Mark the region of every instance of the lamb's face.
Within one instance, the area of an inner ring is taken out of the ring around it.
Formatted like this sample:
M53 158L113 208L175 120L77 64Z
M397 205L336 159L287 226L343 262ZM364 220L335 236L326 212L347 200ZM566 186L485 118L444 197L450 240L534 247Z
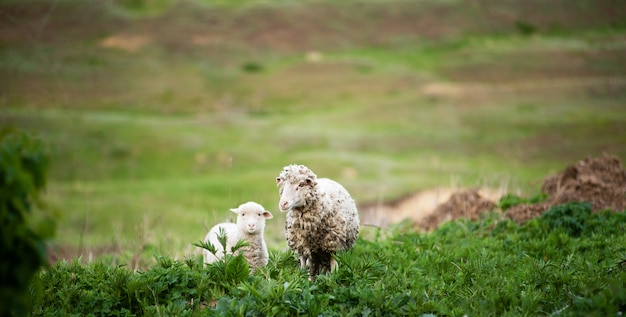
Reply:
M247 203L243 204L236 208L231 209L231 211L238 214L237 219L237 225L242 232L246 232L250 234L261 234L264 230L265 224L265 220L273 218L273 216L270 212L266 210L260 205L256 203L252 202Z
M313 179L309 178L304 178L291 182L287 181L281 182L278 178L277 181L280 188L280 194L279 209L284 212L304 206L307 193L309 193L316 183Z

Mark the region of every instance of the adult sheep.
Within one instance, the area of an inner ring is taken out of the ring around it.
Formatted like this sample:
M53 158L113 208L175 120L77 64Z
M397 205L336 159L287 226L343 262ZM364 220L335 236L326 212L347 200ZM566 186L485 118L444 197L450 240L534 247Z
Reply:
M273 215L261 205L255 202L248 202L240 205L238 208L229 209L233 212L237 214L237 223L221 223L213 226L205 237L204 241L212 244L218 251L214 254L204 248L203 253L204 263L207 264L215 262L219 259L223 258L225 252L223 247L218 238L221 229L227 234L226 251L230 250L240 239L250 244L248 246L242 247L243 255L254 272L259 267L266 265L268 261L268 252L264 237L265 220L273 218Z
M287 212L285 232L288 245L300 258L300 264L303 269L308 265L310 277L313 282L318 274L336 269L338 264L333 256L336 252L348 250L352 248L357 238L359 230L359 217L355 203L345 188L335 181L325 178L319 178L305 165L293 165L285 166L275 181L280 188L279 209L283 212Z

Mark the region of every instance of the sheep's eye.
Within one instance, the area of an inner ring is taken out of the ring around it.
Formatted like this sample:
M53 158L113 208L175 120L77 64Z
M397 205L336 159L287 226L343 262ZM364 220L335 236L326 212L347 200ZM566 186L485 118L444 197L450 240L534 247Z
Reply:
M259 218L261 215L261 213L258 213Z
M304 187L305 183L303 182L299 184L299 187Z

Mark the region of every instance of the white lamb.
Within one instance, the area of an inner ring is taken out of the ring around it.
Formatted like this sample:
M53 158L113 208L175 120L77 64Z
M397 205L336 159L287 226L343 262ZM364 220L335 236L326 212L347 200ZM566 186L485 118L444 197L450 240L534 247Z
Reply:
M300 258L300 263L302 268L309 266L310 279L314 281L317 275L326 271L333 271L338 265L333 256L336 252L348 250L352 248L357 238L359 230L359 217L355 203L345 188L335 181L324 178L318 178L310 169L303 165L290 165L285 167L276 179L276 183L280 188L280 198L279 207L282 212L287 212L286 219L286 239L289 246Z
M266 244L264 240L264 236L265 220L274 218L272 214L259 204L254 202L248 202L240 205L238 208L229 209L233 212L237 214L237 223L221 223L213 226L205 237L204 241L209 242L218 249L215 255L207 250L203 250L204 263L207 264L215 262L224 257L224 249L222 245L218 240L218 236L221 227L225 232L227 237L226 252L230 252L231 248L240 240L247 241L249 245L242 248L243 254L251 268L253 273L259 267L266 265L268 261L268 253Z

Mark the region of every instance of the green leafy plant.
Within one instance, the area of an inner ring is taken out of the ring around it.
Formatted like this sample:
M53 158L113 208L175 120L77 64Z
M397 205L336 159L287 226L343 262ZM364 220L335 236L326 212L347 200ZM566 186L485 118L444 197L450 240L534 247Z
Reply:
M526 36L530 36L536 33L537 31L537 27L531 23L526 21L518 20L515 23L515 27L520 34Z
M1 130L0 135L0 222L2 226L0 237L0 299L0 315L14 314L23 315L28 309L28 286L31 279L38 269L47 263L47 253L45 240L54 234L54 220L50 217L37 213L43 206L38 194L46 185L46 170L48 166L48 156L42 143L38 140L24 133L13 130Z
M586 222L590 219L592 208L591 203L572 202L574 203L570 203L554 206L540 216L540 220L547 224L551 231L552 230L559 228L565 231L569 235L576 237L580 236L584 231Z
M264 70L263 66L259 63L255 62L245 62L241 67L241 68L244 72L251 73L256 73L260 72Z
M227 246L227 239L228 239L226 231L223 227L219 227L218 230L217 237L218 241L227 255L229 250L231 255L242 249L242 248L250 245L248 241L242 240L238 240L228 251ZM200 241L193 243L193 245L203 249L207 250L213 254L213 255L217 256L217 249L211 242L207 241Z

